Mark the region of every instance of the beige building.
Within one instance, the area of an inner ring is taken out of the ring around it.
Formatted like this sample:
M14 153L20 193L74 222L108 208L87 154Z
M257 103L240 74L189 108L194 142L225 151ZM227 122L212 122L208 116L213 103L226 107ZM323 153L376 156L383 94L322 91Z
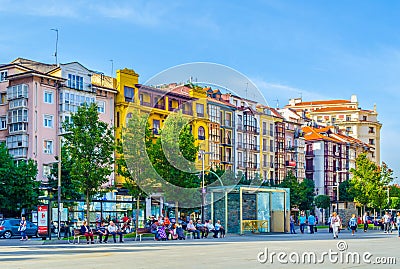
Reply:
M318 125L327 126L336 126L347 135L356 138L372 147L371 160L375 161L378 165L380 162L380 132L382 125L377 119L378 115L375 105L373 110L367 110L360 108L356 95L352 95L350 100L336 100L314 101L303 102L301 98L291 99L286 107L287 108L291 108L299 112L303 112Z

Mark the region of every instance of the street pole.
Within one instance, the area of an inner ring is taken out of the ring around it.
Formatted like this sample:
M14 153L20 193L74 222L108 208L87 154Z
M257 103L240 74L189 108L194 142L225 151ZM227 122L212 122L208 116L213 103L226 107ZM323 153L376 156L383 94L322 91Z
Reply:
M205 220L204 215L205 197L206 192L205 185L205 161L204 159L206 154L212 154L212 152L205 152L204 150L200 150L199 153L199 158L201 158L202 162L202 188L201 190L202 194L201 211L201 219L203 224Z
M57 188L58 192L58 214L58 228L57 235L58 239L60 239L61 221L61 148L62 136L59 136L59 145L58 170L58 184Z
M204 169L205 171L204 164L204 153L203 151L202 158L202 198L201 215L202 223L204 223L204 204L205 202L204 200L205 196L204 198L205 192L205 180Z

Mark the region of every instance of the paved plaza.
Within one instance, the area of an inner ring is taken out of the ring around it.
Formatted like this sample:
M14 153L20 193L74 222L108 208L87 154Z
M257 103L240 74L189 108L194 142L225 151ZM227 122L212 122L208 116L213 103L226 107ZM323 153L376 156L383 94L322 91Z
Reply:
M341 232L339 240L333 240L325 229L315 234L271 234L261 235L251 234L242 236L230 235L222 239L207 239L178 241L156 242L148 238L139 243L127 238L124 243L101 244L87 245L83 243L76 245L68 244L64 241L43 241L36 239L21 243L18 239L0 239L0 268L144 268L157 268L161 267L182 268L300 268L320 267L322 263L324 268L397 268L400 263L400 240L396 233L390 234L384 234L379 231L370 231L366 233L358 231L355 237L347 231ZM360 258L359 263L352 258L356 253ZM377 262L392 263L384 265L377 264ZM315 261L310 253L315 253Z

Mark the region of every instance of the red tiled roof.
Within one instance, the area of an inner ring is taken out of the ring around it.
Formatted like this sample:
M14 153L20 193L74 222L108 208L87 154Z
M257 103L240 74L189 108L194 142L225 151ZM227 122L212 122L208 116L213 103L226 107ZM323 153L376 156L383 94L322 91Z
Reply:
M352 102L348 100L316 100L318 101L314 101L302 102L294 104L294 106L305 106L316 105L333 104L350 103Z
M348 107L342 106L340 107L330 107L318 108L314 110L312 110L312 114L314 112L325 112L340 111L357 110L357 108L352 107Z
M306 126L302 128L302 129L305 135L304 136L305 140L310 141L315 140L319 140L330 141L338 143L344 143L339 140L335 138L321 134L321 133L326 132L326 128L321 128L321 131L320 129L307 126Z

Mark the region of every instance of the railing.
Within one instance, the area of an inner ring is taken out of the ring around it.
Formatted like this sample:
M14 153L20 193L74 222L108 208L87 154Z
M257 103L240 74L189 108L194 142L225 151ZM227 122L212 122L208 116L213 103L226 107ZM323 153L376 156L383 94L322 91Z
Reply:
M158 104L154 105L154 108L165 110L165 105L161 104Z
M141 105L151 107L152 106L150 102L148 102L140 101L140 103Z

